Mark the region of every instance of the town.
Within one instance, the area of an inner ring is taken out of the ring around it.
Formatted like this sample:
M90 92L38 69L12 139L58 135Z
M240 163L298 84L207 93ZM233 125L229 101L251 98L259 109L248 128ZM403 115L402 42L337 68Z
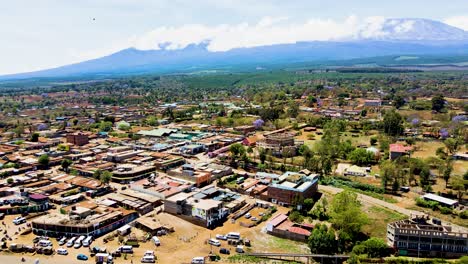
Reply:
M17 260L61 263L71 260L105 263L212 263L250 262L280 259L287 262L356 263L385 258L457 259L468 255L467 187L468 177L468 106L466 98L466 80L446 79L441 74L439 84L429 83L426 75L408 72L401 82L438 87L430 92L402 93L397 78L345 73L349 79L336 78L336 73L292 72L302 80L283 83L231 87L229 92L219 84L206 89L186 89L177 77L137 78L62 85L19 92L7 87L1 97L0 182L1 250ZM449 87L457 86L461 82L461 93ZM209 77L195 77L209 84Z

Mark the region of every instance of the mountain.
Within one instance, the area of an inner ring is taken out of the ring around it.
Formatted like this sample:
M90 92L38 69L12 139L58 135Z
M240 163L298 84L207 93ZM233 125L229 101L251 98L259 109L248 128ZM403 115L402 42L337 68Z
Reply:
M458 28L445 24L441 22L427 19L413 18L409 18L405 19L401 18L394 18L378 21L374 21L366 23L353 37L358 40L401 41L409 41L413 42L418 41L468 41L468 32Z
M46 70L28 73L0 76L0 80L8 80L34 78L78 77L86 76L91 77L125 75L151 73L181 73L220 69L227 70L253 70L257 67L267 68L274 65L323 61L342 60L383 56L416 55L468 55L468 32L439 22L425 19L387 19L363 25L351 39L336 41L316 41L232 49L227 51L219 52L208 51L209 42L189 45L183 49L175 50L170 50L163 48L156 50L138 50L134 48L125 49L111 55L79 63Z

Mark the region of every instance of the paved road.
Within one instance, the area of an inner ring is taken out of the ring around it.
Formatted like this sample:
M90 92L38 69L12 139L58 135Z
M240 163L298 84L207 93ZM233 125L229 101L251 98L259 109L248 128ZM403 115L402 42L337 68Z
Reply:
M363 194L357 193L359 200L363 203L382 207L398 212L407 216L410 216L416 214L422 214L423 212L412 210L407 209L391 203ZM331 194L335 194L339 193L343 191L343 189L331 186L319 185L319 191L326 192ZM453 224L454 223L445 222L444 224L450 225L464 231L464 232L468 232L468 229L464 227Z

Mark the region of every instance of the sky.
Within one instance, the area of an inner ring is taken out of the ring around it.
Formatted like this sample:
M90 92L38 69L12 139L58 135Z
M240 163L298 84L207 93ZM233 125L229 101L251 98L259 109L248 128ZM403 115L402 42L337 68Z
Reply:
M182 48L191 43L212 40L208 48L213 51L220 51L238 47L246 47L309 40L330 40L337 39L355 31L363 25L372 25L380 23L384 18L425 18L441 21L468 31L468 0L396 0L388 1L366 0L200 0L193 1L171 0L0 0L0 75L45 69L105 56L126 48L133 47L140 49L158 49L163 45L171 49Z

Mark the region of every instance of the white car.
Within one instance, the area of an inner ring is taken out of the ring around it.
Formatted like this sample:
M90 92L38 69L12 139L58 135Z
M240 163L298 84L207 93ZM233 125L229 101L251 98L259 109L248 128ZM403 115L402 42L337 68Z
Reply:
M15 225L19 225L26 222L26 219L23 217L16 217L13 221L13 222Z
M208 244L219 247L220 245L221 247L221 244L219 240L215 239L209 239L208 242Z
M216 239L223 240L227 240L227 237L225 235L217 234L216 233L216 237L215 235Z
M63 248L58 248L57 250L57 254L60 255L68 255L68 253L67 249Z
M250 215L252 214L249 213L245 214L244 218L245 217L247 219L248 219L252 216Z

